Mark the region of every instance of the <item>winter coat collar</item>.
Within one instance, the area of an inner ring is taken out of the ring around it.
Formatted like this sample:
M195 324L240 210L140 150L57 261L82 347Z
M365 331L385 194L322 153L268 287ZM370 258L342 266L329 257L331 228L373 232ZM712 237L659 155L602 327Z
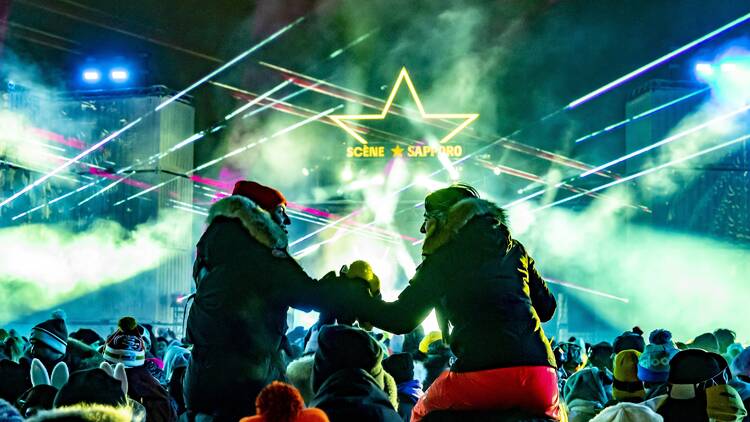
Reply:
M484 216L490 216L496 218L500 224L506 224L506 215L504 210L493 203L489 201L477 198L467 198L456 203L449 209L442 220L439 228L431 235L426 238L423 247L423 255L428 255L433 253L441 247L452 240L465 225L475 217Z
M242 196L234 195L222 199L218 201L211 206L207 220L207 224L211 224L217 217L222 217L235 218L240 220L243 226L252 237L265 246L272 249L286 249L288 242L288 237L286 232L277 223L272 220L271 216L268 212L257 205L251 200Z

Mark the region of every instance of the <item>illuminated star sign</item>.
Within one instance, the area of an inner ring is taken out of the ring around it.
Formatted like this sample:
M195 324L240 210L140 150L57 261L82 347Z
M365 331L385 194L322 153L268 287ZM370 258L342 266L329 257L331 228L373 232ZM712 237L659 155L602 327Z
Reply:
M426 120L439 119L464 119L464 121L442 138L439 142L443 144L448 142L462 130L479 117L479 114L453 113L426 113L412 81L406 69L402 67L397 80L392 89L384 107L379 114L345 115L331 115L329 117L348 133L363 144L369 144L365 138L343 122L347 120L383 120L389 111L396 95L402 82L406 83L418 110L422 118Z

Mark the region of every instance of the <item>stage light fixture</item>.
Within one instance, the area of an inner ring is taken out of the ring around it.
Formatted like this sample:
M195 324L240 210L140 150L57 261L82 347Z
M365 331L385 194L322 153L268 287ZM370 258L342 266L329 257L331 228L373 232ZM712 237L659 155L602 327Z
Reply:
M90 69L85 69L82 73L82 78L84 82L92 84L94 83L98 83L101 79L101 73L98 69L88 68Z
M720 68L722 73L731 74L736 73L741 70L739 66L735 63L721 63Z
M695 65L695 70L697 74L701 77L709 77L713 75L714 73L714 69L712 65L712 64L705 62L700 62Z
M112 68L109 73L110 77L110 80L117 83L123 83L129 80L130 75L127 69L121 68Z

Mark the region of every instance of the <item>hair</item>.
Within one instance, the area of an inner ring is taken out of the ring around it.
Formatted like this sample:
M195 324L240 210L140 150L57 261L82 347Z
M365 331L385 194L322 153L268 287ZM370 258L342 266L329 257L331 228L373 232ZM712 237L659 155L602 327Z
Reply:
M278 422L292 422L304 408L304 402L300 393L296 388L288 384L278 381L274 381L263 389L258 396L256 400L256 412L265 418L266 420Z
M9 337L1 344L2 350L7 358L14 362L18 363L24 352L23 347L23 343L21 343L21 340L15 337Z
M721 353L725 353L728 346L734 343L736 339L736 333L733 331L725 328L716 329L713 334L714 334L718 342Z
M475 188L468 184L462 183L454 183L449 187L456 188L460 189L466 192L467 197L470 197L479 198L480 196L478 192Z

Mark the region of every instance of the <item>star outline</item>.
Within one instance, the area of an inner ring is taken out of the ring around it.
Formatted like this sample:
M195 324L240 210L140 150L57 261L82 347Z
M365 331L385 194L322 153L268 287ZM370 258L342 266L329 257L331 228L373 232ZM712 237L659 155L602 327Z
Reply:
M344 120L383 120L388 113L402 83L405 82L416 105L421 118L426 120L433 119L466 119L462 123L457 126L441 139L438 143L443 144L449 141L465 128L479 117L479 113L427 113L424 108L420 98L406 68L402 67L398 77L383 108L379 114L363 114L357 115L349 114L328 116L335 123L362 144L367 145L368 141L353 129L344 123Z

